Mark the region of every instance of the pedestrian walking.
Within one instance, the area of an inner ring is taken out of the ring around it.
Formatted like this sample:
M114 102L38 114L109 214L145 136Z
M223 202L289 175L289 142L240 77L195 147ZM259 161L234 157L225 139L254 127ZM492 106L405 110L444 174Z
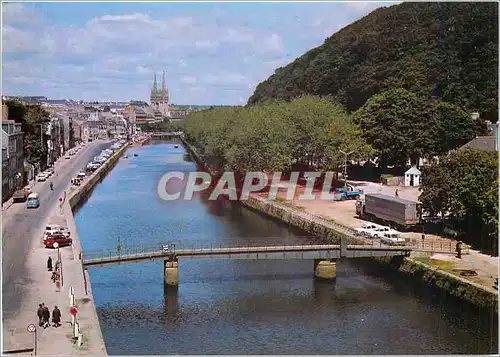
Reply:
M456 246L457 256L458 259L461 259L462 242L463 241L458 241Z
M397 188L395 191L395 196L398 197L399 195L399 191Z
M39 304L39 307L37 311L37 315L39 319L39 326L43 326L43 305L41 304Z
M55 328L56 328L60 326L61 318L61 313L57 306L57 304L54 308L52 315L52 320Z
M47 267L48 271L52 271L53 266L52 265L52 259L49 255L47 262Z
M43 314L44 320L44 329L50 326L50 312L47 306L44 306L44 310Z
M425 234L423 234L421 235L422 243L422 248L424 248Z

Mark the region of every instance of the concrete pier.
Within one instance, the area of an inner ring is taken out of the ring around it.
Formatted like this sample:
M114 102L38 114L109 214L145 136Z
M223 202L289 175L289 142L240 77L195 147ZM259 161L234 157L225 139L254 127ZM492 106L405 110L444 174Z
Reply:
M324 260L315 260L314 262L315 278L321 280L335 280L336 278L336 264L334 261Z
M164 281L165 285L170 286L178 286L178 262L177 260L174 260L170 261L164 261Z

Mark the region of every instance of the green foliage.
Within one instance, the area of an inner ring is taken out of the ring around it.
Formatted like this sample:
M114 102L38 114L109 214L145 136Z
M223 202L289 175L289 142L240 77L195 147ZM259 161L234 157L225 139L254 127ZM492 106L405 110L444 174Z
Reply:
M41 133L43 124L50 121L50 115L44 108L39 105L24 105L21 101L9 100L4 102L8 107L9 111L9 118L14 120L19 123L22 123L22 129L24 133L24 157L31 163L40 162L43 168L47 156L48 150L46 143L41 141Z
M420 199L426 209L432 214L447 213L451 214L451 222L460 230L468 234L470 244L483 248L496 249L498 240L498 153L494 151L487 151L467 149L451 151L449 155L442 158L439 163L424 169L421 186L422 192Z
M326 98L310 97L300 97L290 102L270 101L251 107L230 107L218 108L192 113L186 118L185 125L188 140L201 144L204 149L206 161L216 158L221 167L241 173L252 171L263 171L270 172L290 170L295 163L307 162L320 170L337 169L343 163L344 157L338 150L355 151L349 159L362 159L370 156L374 151L361 137L359 127L353 123L351 118L340 105Z
M20 101L12 100L8 100L3 103L3 104L7 105L8 109L8 118L9 120L13 120L18 123L22 123L24 121L24 117L26 113L26 109L24 105Z
M259 84L247 103L251 104L260 103L270 99L288 100L304 94L324 96L330 95L351 111L357 110L373 95L390 88L404 88L427 99L437 95L440 99L471 111L475 111L495 122L498 112L498 4L493 2L479 3L455 2L428 3L407 2L397 5L378 9L327 38L322 45L307 52L287 66L277 69L271 77Z
M166 121L156 123L152 123L138 124L137 126L141 128L141 130L148 132L149 131L183 131L184 127L184 126L183 122L171 122L167 120L164 120Z
M30 105L26 106L26 112L24 118L24 122L32 127L41 125L42 124L50 121L49 113L43 108L39 105Z
M429 100L424 100L416 94L401 88L386 90L373 96L359 109L354 114L355 121L363 130L363 135L376 150L383 166L388 165L404 166L409 158L415 164L419 157L429 157L443 154L466 143L478 134L483 134L485 129L483 120L483 128L464 111L455 105L441 101Z

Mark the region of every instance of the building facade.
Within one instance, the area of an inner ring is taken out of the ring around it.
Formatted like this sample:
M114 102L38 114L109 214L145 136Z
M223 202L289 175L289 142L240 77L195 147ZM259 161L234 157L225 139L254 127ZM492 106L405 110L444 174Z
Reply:
M168 89L166 83L166 74L163 70L162 83L162 87L160 91L158 88L157 80L155 71L153 81L153 86L151 90L150 101L150 105L154 110L159 112L164 117L168 117L170 112L169 107L169 98Z
M3 183L2 184L2 200L4 201L11 197L15 190L24 185L24 135L22 131L22 124L11 120L4 119L2 122L2 156L5 160L2 165L2 169L7 171L2 174Z

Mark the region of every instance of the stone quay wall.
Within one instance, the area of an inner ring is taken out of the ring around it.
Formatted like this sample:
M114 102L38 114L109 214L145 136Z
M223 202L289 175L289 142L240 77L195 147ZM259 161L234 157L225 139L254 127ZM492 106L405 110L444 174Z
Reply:
M498 312L498 294L485 288L480 285L455 275L418 261L411 257L399 258L377 257L372 259L381 265L398 272L407 277L412 278L414 282L425 282L429 285L442 289L447 293L479 307L487 309L493 309ZM280 202L267 200L262 197L254 195L245 201L240 201L244 206L263 213L271 217L282 221L315 236L320 236L330 242L338 241L341 235L347 238L349 244L354 244L359 241L353 236L355 231L336 222L325 219ZM203 159L194 146L182 139L182 141L193 157L199 163L203 164Z
M82 322L87 326L82 325L80 328L91 331L90 335L85 336L87 343L93 345L86 351L99 351L99 355L106 355L107 353L92 293L88 272L83 266L83 258L84 252L78 235L73 213L80 207L96 185L110 171L127 148L129 144L125 144L102 165L82 182L81 186L71 187L65 191L70 193L65 198L62 204L67 225L72 234L73 241L72 244L74 259L80 261L82 274L78 277L78 281L72 282L75 286L75 298L76 306L84 304L92 310L87 314ZM81 354L86 354L83 350Z

